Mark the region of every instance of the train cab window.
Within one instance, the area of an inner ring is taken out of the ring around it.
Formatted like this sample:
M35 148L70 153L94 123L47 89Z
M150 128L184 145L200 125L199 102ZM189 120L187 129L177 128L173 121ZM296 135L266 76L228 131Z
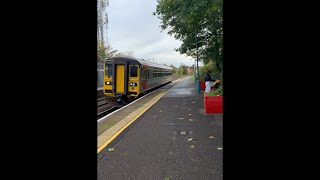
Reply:
M138 66L136 65L130 65L130 77L137 77L138 73Z
M106 66L106 68L105 73L106 71L106 76L112 76L112 63L108 63L107 61Z

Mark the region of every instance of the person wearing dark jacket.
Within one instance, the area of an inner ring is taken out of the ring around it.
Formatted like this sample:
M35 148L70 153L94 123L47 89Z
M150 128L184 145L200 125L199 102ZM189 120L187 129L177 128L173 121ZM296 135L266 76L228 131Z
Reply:
M211 89L211 81L215 81L211 78L210 73L212 72L208 71L207 72L205 75L205 92L209 92Z

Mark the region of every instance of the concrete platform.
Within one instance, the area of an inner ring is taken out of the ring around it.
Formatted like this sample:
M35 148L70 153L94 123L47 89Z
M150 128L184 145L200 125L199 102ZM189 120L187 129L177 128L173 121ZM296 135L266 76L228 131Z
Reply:
M107 123L109 119L98 124L98 180L111 179L175 179L213 179L218 180L222 179L222 163L223 141L222 137L223 117L221 114L215 115L208 115L204 113L203 94L197 93L196 82L191 80L190 76L178 82L175 86L168 86L148 98L143 102L127 109L123 109L122 113L128 113L121 116L121 113L112 117L121 119L112 126L103 130L102 124ZM115 148L114 152L109 152L107 148Z

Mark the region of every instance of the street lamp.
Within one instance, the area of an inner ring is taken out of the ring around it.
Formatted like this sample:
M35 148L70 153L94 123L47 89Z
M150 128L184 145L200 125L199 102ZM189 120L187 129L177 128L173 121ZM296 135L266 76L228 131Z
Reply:
M196 66L197 70L196 69L197 73L197 78L196 76L197 86L198 92L200 95L200 82L199 71L198 60L199 62L198 49L198 45L197 36L197 32L195 28L195 36L196 46L197 60L196 58L197 65L196 63L197 68Z

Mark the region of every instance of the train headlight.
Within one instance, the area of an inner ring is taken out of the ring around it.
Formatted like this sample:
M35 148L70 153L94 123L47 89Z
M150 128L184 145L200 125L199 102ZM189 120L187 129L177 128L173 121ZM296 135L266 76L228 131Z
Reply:
M107 85L112 85L112 82L111 81L107 81L106 84Z

